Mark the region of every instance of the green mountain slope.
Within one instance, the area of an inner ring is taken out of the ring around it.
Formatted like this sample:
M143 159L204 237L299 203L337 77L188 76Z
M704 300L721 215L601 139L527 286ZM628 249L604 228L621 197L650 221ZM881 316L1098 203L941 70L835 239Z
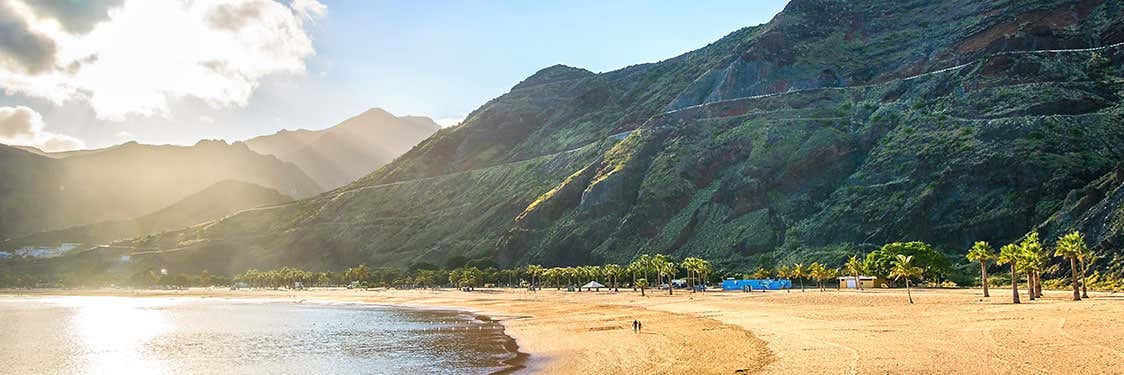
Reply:
M196 224L215 220L244 209L288 203L293 199L273 189L235 180L225 180L214 184L171 205L149 214L133 219L103 222L47 232L42 232L4 242L4 248L15 248L23 246L34 246L55 245L63 243L76 243L96 245L158 233L163 231L181 229Z
M133 218L156 211L220 181L234 179L272 188L293 197L307 197L320 191L320 187L295 166L251 151L243 145L232 145L219 141L202 141L193 146L156 146L131 143L53 159L6 146L0 147L0 238L11 238L31 233L105 221Z
M400 158L360 180L320 196L281 207L249 211L202 227L134 241L138 265L174 265L187 272L293 265L317 269L338 268L359 263L402 265L417 261L440 263L451 255L492 258L502 264L622 262L644 251L703 256L727 265L745 266L799 257L837 262L846 255L890 241L923 240L960 252L972 241L1010 242L1069 206L1066 196L1110 172L1124 157L1121 93L1124 71L1124 8L1116 1L858 1L794 0L768 24L739 30L706 47L665 61L598 74L562 65L544 69L471 113L462 125L437 132Z

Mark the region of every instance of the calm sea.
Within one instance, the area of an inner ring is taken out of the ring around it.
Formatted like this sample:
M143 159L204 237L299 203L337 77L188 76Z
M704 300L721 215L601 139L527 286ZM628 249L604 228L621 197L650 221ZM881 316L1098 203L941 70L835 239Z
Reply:
M479 316L452 311L402 309L365 305L338 305L205 299L167 299L115 297L0 297L0 374L162 374L323 374L327 373L370 374L489 373L509 369L516 356L513 340L503 334L502 326Z

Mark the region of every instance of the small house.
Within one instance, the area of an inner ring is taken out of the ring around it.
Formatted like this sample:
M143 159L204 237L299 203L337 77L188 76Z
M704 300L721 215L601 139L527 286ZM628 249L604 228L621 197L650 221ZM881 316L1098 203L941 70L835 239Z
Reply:
M856 276L843 276L838 278L839 282L839 288L858 289L861 282L862 288L876 288L887 284L887 280L873 276L863 276L859 275L856 282Z

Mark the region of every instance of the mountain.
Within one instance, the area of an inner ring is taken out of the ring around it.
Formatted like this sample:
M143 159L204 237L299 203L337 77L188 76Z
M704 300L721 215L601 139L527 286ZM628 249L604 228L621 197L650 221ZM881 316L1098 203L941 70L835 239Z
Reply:
M65 243L103 244L120 240L134 238L169 230L180 229L196 224L214 220L241 210L264 206L271 206L292 202L292 198L273 189L250 183L233 180L225 180L216 183L169 206L152 213L132 219L102 222L47 232L40 232L4 243L5 248L16 248L24 246L55 245Z
M1124 7L1119 2L1091 0L970 1L794 0L768 24L741 29L701 49L663 61L598 74L562 65L544 68L470 114L461 125L439 131L391 163L342 188L289 205L240 213L207 225L133 241L132 249L175 249L139 252L132 258L138 268L172 264L185 271L240 272L247 268L298 264L309 269L338 269L356 264L405 265L419 260L439 264L451 256L492 259L503 265L534 263L557 265L627 261L639 253L703 256L730 270L797 260L839 263L843 258L890 241L923 240L960 255L976 239L1002 245L1050 222L1052 234L1089 222L1072 219L1100 203L1106 212L1118 212L1113 171L1124 158L1122 87L1124 80ZM1095 233L1090 244L1112 251L1115 233ZM130 250L106 250L111 257Z
M404 116L397 117L379 108L373 108L330 128L317 131L304 130L290 131L284 130L275 134L251 139L245 142L254 151L268 155L273 155L282 160L296 164L319 184L328 189L340 187L381 167L412 148L416 144L439 130L440 126L427 117Z
M290 196L307 197L320 192L320 187L295 166L272 157L256 154L244 145L213 141L202 141L193 146L163 146L143 145L132 142L113 147L56 158L46 157L11 147L0 145L0 237L16 237L31 233L105 221L129 219L156 211L218 182L233 179L272 188Z

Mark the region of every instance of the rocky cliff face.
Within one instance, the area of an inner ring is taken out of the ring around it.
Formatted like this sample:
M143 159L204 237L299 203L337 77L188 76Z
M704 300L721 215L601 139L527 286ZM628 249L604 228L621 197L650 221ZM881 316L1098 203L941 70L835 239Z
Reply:
M243 268L287 264L333 269L359 262L398 265L421 260L439 263L451 254L494 258L505 265L532 262L560 264L627 260L642 251L702 256L736 266L796 258L832 261L887 241L922 240L959 252L973 240L1011 241L1063 210L1074 210L1073 192L1110 173L1124 155L1124 128L1120 128L1124 29L1124 8L1112 1L857 1L795 0L768 24L739 30L706 47L668 60L599 74L564 66L548 67L472 113L462 125L440 131L391 164L337 191L285 207L242 214L199 228L136 242L138 247L180 250L151 256L151 261ZM1070 221L1056 220L1057 228L1074 226ZM1097 234L1094 238L1102 246L1110 236Z

